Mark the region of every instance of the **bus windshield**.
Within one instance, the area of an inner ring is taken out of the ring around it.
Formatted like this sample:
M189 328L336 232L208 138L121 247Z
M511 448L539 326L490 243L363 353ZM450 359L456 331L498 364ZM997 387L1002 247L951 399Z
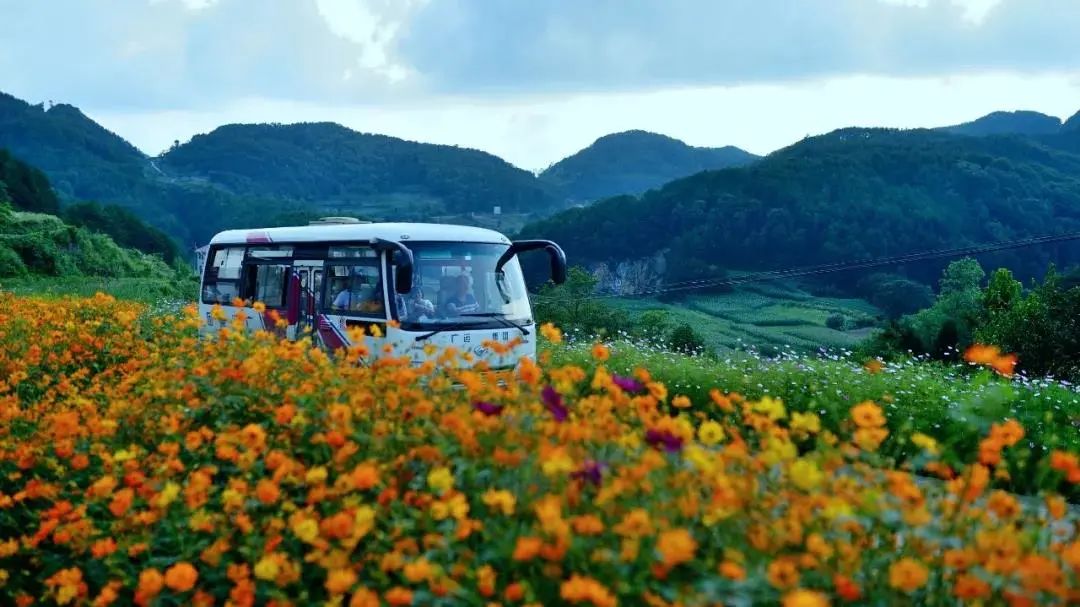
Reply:
M496 274L495 267L501 255L506 252L508 245L489 243L434 242L430 243L406 243L414 256L413 288L401 297L398 308L402 328L409 330L422 330L450 324L480 328L503 326L506 320L522 324L531 324L531 310L518 258L512 258L503 266L501 275Z

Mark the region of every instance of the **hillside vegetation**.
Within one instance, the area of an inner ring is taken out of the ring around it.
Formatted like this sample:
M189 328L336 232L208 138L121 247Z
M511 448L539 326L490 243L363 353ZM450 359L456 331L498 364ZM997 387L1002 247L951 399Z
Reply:
M746 167L704 172L636 197L615 197L584 208L569 210L525 227L520 235L557 239L575 264L634 259L665 251L668 281L721 275L728 269L762 270L871 258L1080 230L1080 157L1021 137L967 137L926 130L845 129L798 143ZM1080 245L1072 244L987 256L988 264L1011 267L1024 277L1040 274L1051 261L1063 266L1080 258ZM924 283L933 282L944 263L905 267L902 272ZM853 287L860 275L839 276Z
M124 208L93 203L78 203L59 210L59 202L44 174L0 149L0 288L23 293L41 292L91 294L97 290L115 292L139 299L185 296L191 292L194 282L188 270L182 266L172 267L170 263L181 262L175 243L163 233L147 225Z
M588 202L621 194L639 194L673 180L706 170L746 165L756 160L757 156L733 146L718 148L692 147L676 139L644 131L628 131L604 136L586 148L554 164L540 174L540 179L556 187L563 196L574 202Z
M169 151L162 158L161 167L168 172L206 179L237 192L289 198L317 203L356 204L373 197L407 193L435 199L446 213L489 212L498 204L510 211L544 213L559 204L551 190L538 182L533 175L489 154L475 150L413 142L382 135L359 133L333 123L311 123L286 125L226 125Z

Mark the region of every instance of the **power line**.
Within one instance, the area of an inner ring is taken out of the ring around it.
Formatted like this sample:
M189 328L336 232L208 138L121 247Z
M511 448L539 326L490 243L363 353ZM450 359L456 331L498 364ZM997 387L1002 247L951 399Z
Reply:
M952 257L975 255L986 253L1075 240L1080 240L1080 231L1063 234L1035 237L1025 239L960 247L924 251L889 257L858 261L839 262L806 267L798 267L779 270L755 272L740 277L716 279L704 278L679 282L634 293L621 294L603 294L587 296L583 299L629 298L655 295L659 294L725 286L734 286L747 283L820 275L830 273L895 265Z

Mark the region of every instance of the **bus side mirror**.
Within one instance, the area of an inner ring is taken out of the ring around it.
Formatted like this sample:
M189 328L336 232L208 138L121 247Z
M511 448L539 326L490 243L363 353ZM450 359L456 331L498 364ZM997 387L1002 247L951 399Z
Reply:
M391 258L393 261L393 253L397 253L394 280L395 291L399 294L407 294L412 290L414 259L412 251L399 242L383 239L375 239L375 244L387 250L391 251Z
M549 255L551 267L551 279L556 284L563 284L567 277L567 265L565 253L556 243L548 240L523 240L513 242L506 252L500 257L495 267L496 272L500 271L503 266L512 258L520 253L540 249L545 249Z

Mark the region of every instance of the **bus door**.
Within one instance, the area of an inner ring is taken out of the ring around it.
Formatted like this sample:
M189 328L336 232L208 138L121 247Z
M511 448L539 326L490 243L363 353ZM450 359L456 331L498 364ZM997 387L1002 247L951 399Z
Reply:
M323 278L323 260L295 260L293 266L294 279L298 282L298 293L296 326L294 338L298 338L307 333L314 333L317 326L317 317L321 298Z

